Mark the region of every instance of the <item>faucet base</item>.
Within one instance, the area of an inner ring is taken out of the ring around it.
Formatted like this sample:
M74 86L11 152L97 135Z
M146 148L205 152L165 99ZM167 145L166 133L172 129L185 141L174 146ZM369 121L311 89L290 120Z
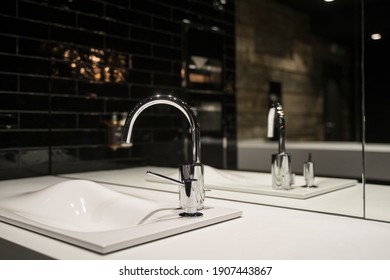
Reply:
M193 213L189 213L183 212L184 213L180 213L179 216L184 217L199 217L203 216L203 213L197 212Z
M279 190L282 189L287 190L291 189L293 184L294 184L294 174L292 174L291 169L291 157L288 153L285 153L281 154L273 154L272 157L272 165L271 169L272 177L272 187Z
M199 210L202 210L204 207L205 194L204 185L204 168L202 164L198 163L190 163L190 164L179 165L179 180L184 182L188 182L184 188L180 188L179 193L180 207L188 213L195 213Z

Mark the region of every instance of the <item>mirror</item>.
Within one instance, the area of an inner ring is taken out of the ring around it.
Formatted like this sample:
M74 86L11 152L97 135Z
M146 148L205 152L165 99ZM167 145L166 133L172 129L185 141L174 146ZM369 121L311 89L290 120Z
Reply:
M359 9L357 1L336 1L332 2L303 0L296 1L274 0L272 1L240 1L236 2L237 87L239 131L237 136L241 139L254 138L264 138L266 134L266 118L270 103L280 101L284 106L288 123L287 137L292 141L361 141L360 128L360 72Z
M253 0L249 1L236 1L236 78L238 157L238 169L243 170L271 172L271 155L277 151L277 143L267 138L267 119L268 111L272 103L279 102L283 105L286 123L286 150L292 157L292 170L298 175L303 174L303 165L311 152L315 164L317 176L352 178L360 181L363 167L362 155L361 104L361 2L354 0L334 1L314 0L280 0L264 1ZM332 201L340 199L326 210L329 212L363 217L363 188L360 183L357 187L332 193ZM319 206L313 205L308 201L299 208L319 210ZM341 207L332 207L337 203Z

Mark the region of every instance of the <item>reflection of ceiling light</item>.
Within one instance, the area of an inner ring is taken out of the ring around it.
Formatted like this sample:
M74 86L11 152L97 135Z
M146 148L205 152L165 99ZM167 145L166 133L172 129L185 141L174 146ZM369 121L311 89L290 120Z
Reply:
M333 2L335 0L323 0L326 2Z
M214 31L220 31L220 28L217 26L213 26L210 28Z
M374 33L371 35L371 39L374 40L380 40L382 38L380 33Z
M188 19L185 19L185 18L181 21L184 23L189 24L192 22Z

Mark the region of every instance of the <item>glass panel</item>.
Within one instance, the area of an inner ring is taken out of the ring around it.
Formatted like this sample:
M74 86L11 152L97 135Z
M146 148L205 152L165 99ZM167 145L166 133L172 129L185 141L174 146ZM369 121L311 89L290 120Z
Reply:
M324 177L353 179L361 182L362 171L361 86L361 2L354 0L335 1L314 0L284 0L262 1L236 1L236 66L238 153L238 168L242 170L258 171L271 174L271 155L277 153L280 136L268 138L266 133L270 130L268 116L271 105L278 102L282 104L285 127L285 149L291 156L291 169L298 177L303 175L303 167L310 155L315 165L315 178ZM352 187L315 197L299 203L301 208L350 215L363 216L363 185L359 183ZM278 205L296 207L287 200L283 203L273 202ZM314 206L316 200L322 201Z
M365 50L365 97L366 143L365 147L366 153L366 176L367 180L365 197L366 207L366 218L378 220L390 221L390 187L388 186L390 181L389 169L390 157L390 131L387 124L388 118L388 109L390 102L390 97L387 95L390 90L390 86L388 80L390 73L388 66L390 62L390 57L389 53L390 47L390 32L388 21L388 11L390 7L390 2L383 0L365 0L365 32L364 36Z

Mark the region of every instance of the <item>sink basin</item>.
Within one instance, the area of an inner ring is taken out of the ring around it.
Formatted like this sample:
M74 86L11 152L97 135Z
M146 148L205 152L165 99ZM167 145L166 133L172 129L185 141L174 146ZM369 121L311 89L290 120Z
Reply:
M303 176L296 176L295 185L289 190L277 190L272 188L271 183L271 174L265 173L240 171L224 170L217 169L210 166L204 166L204 183L206 188L228 191L234 191L248 193L267 195L284 197L301 199L305 199L334 191L353 186L357 184L357 180L349 179L330 178L320 177L315 177L315 188L310 188L302 187L305 183ZM146 179L149 181L157 181L161 183L166 183L166 182L157 178L148 176ZM166 174L168 176L174 178L178 178L178 173Z
M163 208L157 202L112 191L95 182L84 180L73 180L59 183L39 191L18 195L1 202L1 208L13 212L14 214L48 226L66 230L84 232L97 232L114 230L134 226L141 223L146 213L151 213L153 210ZM131 213L131 215L118 215L118 213Z
M175 209L175 205L158 201L146 196L121 193L105 186L88 180L66 180L36 191L22 193L0 199L0 220L18 226L37 232L101 253L107 253L183 232L231 219L241 216L241 211L230 209L209 207L203 210L204 216L195 218L180 217L181 210Z

